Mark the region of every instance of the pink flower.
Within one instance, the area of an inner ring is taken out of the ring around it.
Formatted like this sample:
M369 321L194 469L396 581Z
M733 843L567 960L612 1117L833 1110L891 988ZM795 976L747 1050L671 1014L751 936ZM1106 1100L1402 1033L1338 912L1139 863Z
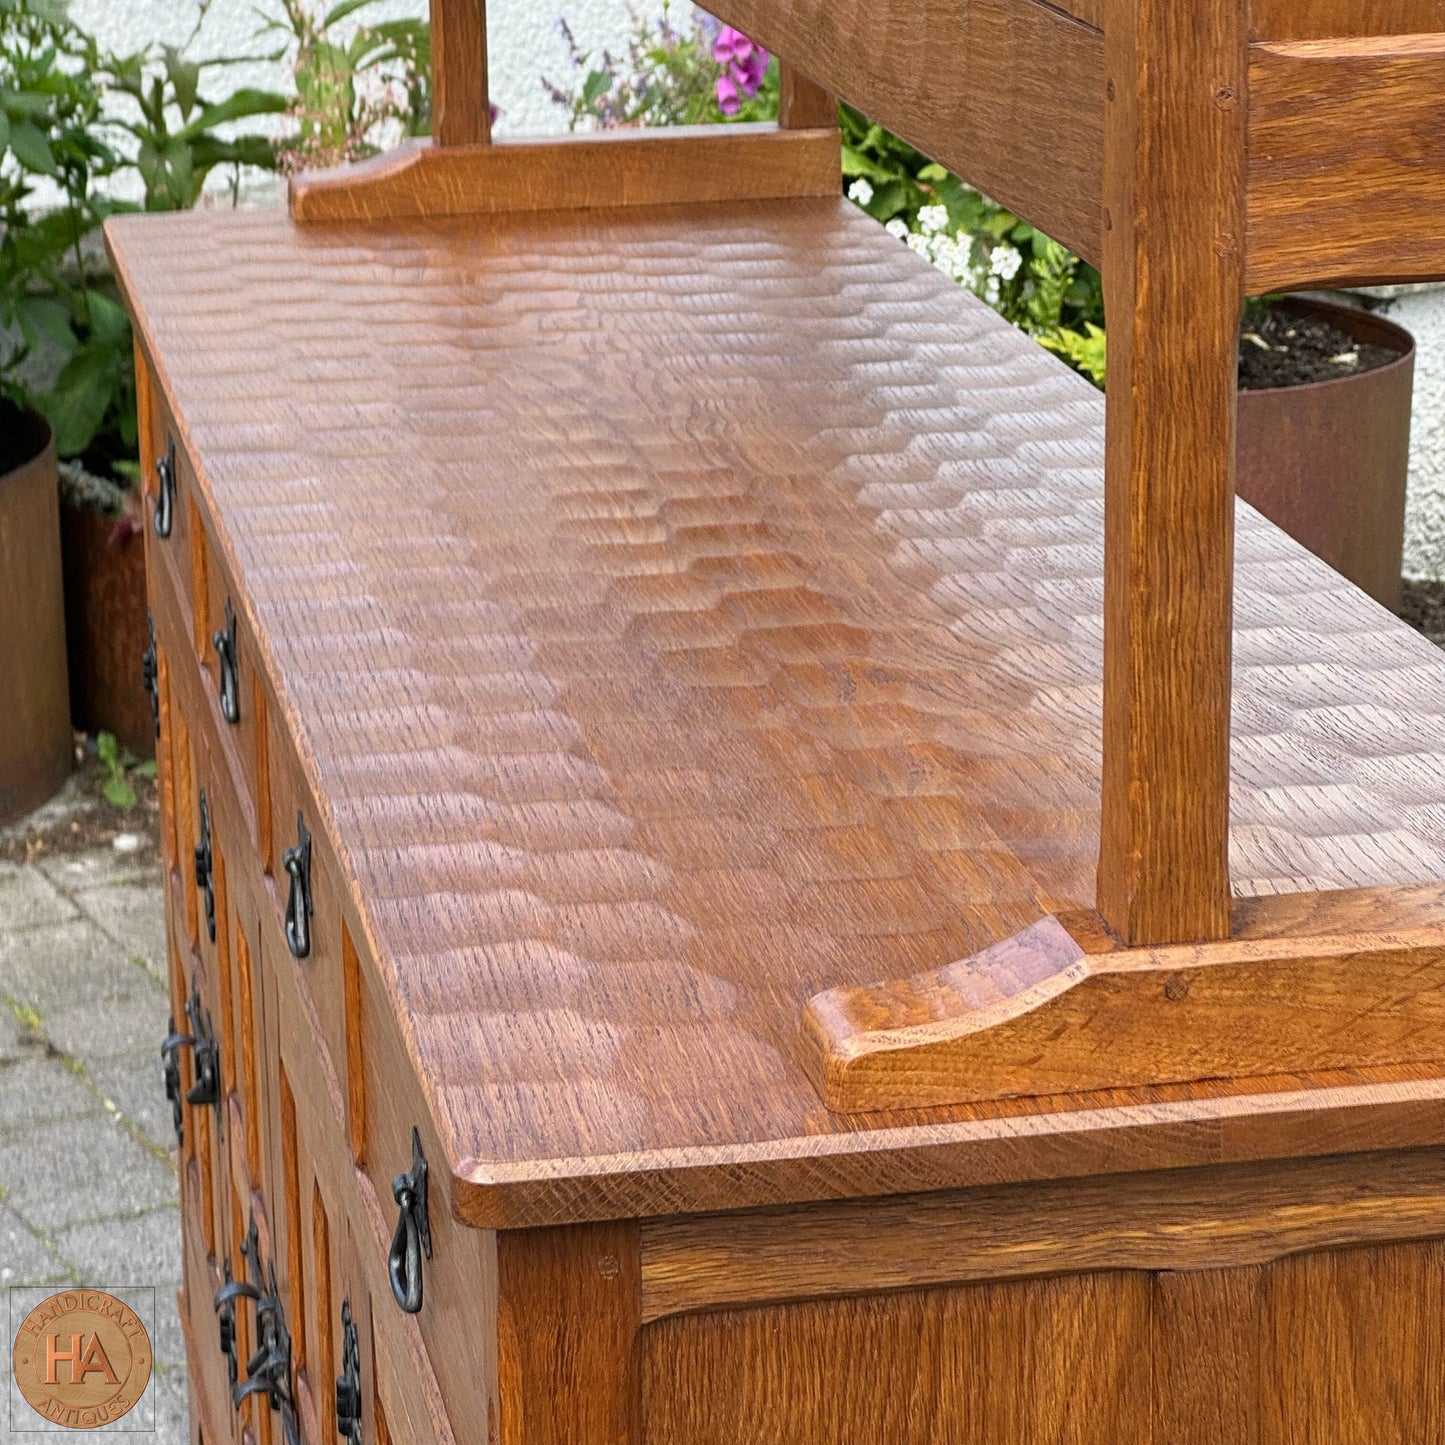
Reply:
M714 58L724 69L717 82L717 99L720 110L727 115L736 114L744 98L750 98L757 93L765 75L770 59L768 52L732 26L722 26L714 45Z

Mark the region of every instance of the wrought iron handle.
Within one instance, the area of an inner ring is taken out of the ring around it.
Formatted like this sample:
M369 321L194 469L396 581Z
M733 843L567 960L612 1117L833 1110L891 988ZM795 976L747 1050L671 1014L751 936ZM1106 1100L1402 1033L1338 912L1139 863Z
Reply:
M155 466L158 483L157 499L153 519L153 530L160 539L167 539L172 535L176 484L176 453L174 435L169 435L167 452L156 459Z
M226 1356L229 1382L234 1389L239 1375L236 1356L235 1303L238 1299L261 1300L261 1291L257 1286L245 1280L238 1281L233 1279L230 1260L226 1259L224 1265L225 1282L214 1298L213 1305L218 1318L218 1328L221 1352Z
M225 607L225 626L213 633L212 641L219 661L219 696L222 715L227 723L234 725L239 724L240 714L236 640L236 620L232 604L228 597Z
M285 931L289 949L296 959L304 959L309 956L311 945L309 924L313 909L310 874L311 866L312 840L299 811L297 817L298 842L295 847L285 850L282 856L282 863L289 877L288 897L285 918Z
M428 1208L428 1167L422 1150L418 1130L414 1127L412 1136L413 1156L412 1170L393 1179L393 1193L399 1212L388 1261L390 1282L397 1303L407 1314L419 1313L423 1300L423 1254L430 1260L432 1253Z
M194 847L195 884L204 894L205 914L209 939L213 944L216 938L215 901L210 811L205 789L199 789L199 830L200 840Z
M338 1435L350 1445L362 1445L362 1406L359 1339L348 1298L343 1298L341 1315L343 1334L342 1373L337 1377L335 1398Z
M143 684L148 696L155 737L159 738L161 731L157 640L153 613L147 608L148 644L141 657L142 676Z

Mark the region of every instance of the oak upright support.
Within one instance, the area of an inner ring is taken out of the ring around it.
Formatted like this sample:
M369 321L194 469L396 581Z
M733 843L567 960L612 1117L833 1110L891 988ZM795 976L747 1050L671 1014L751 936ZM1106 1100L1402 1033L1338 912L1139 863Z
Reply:
M1105 35L1104 285L1110 336L1106 429L1104 746L1098 908L1124 942L1139 944L1216 939L1229 931L1228 806L1234 487L1235 369L1243 268L1248 17L1242 0L1110 0Z
M433 103L433 138L438 146L477 145L491 141L485 0L430 0Z

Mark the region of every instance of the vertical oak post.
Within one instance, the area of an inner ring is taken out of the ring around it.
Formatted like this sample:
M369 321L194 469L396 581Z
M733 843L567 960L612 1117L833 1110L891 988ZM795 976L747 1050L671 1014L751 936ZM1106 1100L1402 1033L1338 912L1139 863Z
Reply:
M491 137L485 0L430 0L433 140L439 146L488 144Z
M808 78L787 62L779 60L779 126L783 129L832 129L838 125L837 101L834 95Z
M1228 805L1237 337L1243 282L1247 19L1243 0L1107 0L1103 275L1109 331L1106 468L1103 789L1097 907L1115 931L1132 944L1221 938L1229 932Z

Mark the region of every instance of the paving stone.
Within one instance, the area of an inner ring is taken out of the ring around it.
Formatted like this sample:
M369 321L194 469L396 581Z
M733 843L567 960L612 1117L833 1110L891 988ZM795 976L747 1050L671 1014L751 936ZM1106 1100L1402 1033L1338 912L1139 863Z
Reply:
M45 1034L57 1048L90 1066L92 1062L157 1049L165 1036L169 1007L165 994L148 986L144 993L122 996L102 994L74 1007L62 1010L46 1017Z
M0 994L8 995L24 1006L37 1010L45 1021L60 1010L104 997L119 998L141 990L154 991L156 983L128 952L88 919L78 918L73 922L53 927L0 932Z
M127 956L142 956L157 978L164 979L166 967L166 947L162 893L158 881L154 884L128 883L91 889L76 895L75 902L82 911L124 947Z
M122 853L110 847L92 849L76 854L47 855L36 860L33 866L61 890L72 894L86 890L120 884L148 884L159 894L161 883L161 869L153 856L145 862L135 854Z
M21 1025L7 1006L0 1004L0 1065L33 1056L43 1051L43 1041Z
M10 1209L0 1204L0 1289L26 1285L37 1285L68 1280L68 1267L47 1248ZM5 1322L4 1297L0 1295L0 1326ZM9 1348L0 1351L0 1355L8 1364Z
M185 1373L162 1373L155 1378L155 1445L187 1445L189 1438L189 1403Z
M112 1115L103 1115L16 1130L0 1137L0 1184L13 1211L30 1224L50 1233L106 1213L130 1212L175 1200L177 1189L173 1169L142 1147Z
M55 1250L76 1271L81 1283L106 1289L128 1286L143 1286L155 1289L158 1300L172 1295L180 1283L182 1271L179 1220L175 1211L166 1207L128 1218L116 1218L74 1226L54 1232L51 1237Z
M38 869L8 862L0 862L0 930L21 929L62 923L76 917L77 909Z
M165 1095L157 1040L153 1040L150 1047L141 1053L97 1061L87 1067L90 1078L105 1097L115 1104L121 1114L139 1127L145 1135L163 1149L172 1150L176 1144L170 1104Z
M0 1130L51 1120L101 1112L102 1105L93 1092L69 1069L57 1059L41 1055L0 1067Z

